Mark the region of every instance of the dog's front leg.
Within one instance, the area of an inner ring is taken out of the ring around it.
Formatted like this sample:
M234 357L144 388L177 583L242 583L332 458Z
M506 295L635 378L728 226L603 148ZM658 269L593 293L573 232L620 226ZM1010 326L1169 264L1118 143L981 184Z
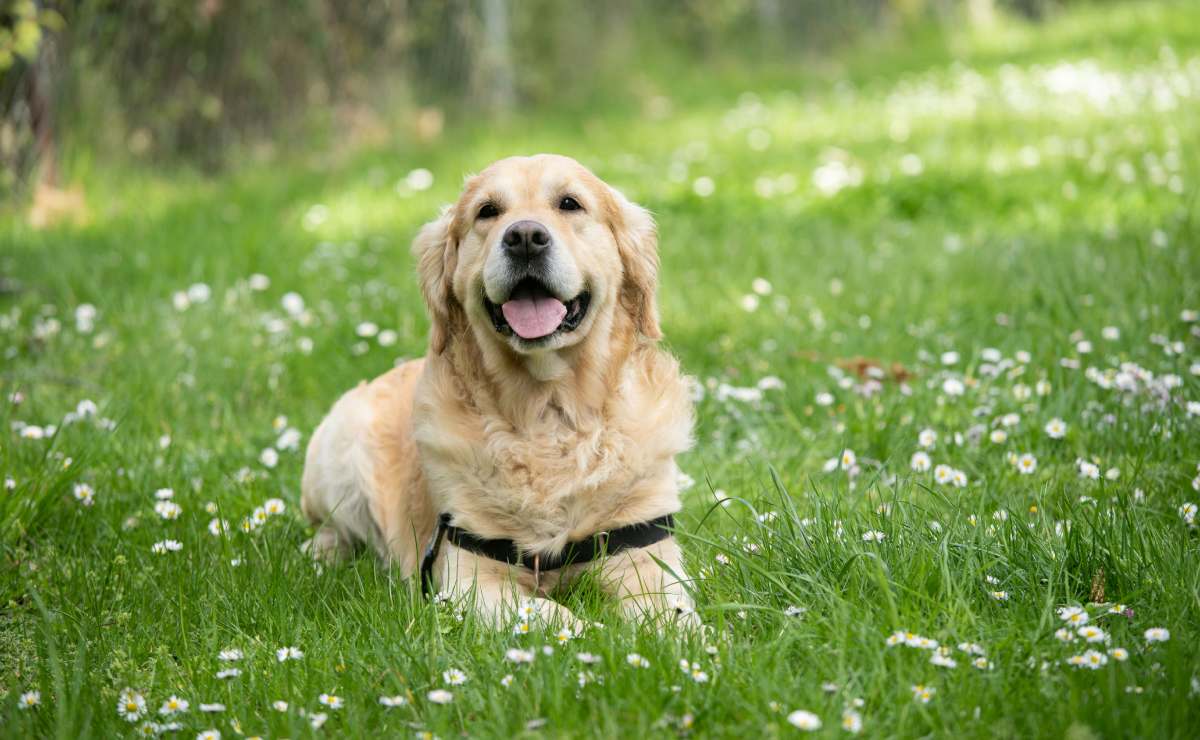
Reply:
M435 570L435 579L440 590L456 602L464 604L485 622L498 628L515 627L523 622L531 628L542 626L566 626L578 635L585 623L568 609L555 601L539 596L532 572L480 556L446 542Z
M674 538L670 537L646 547L623 551L606 559L602 567L602 579L605 589L616 596L624 613L633 619L649 619L659 623L673 623L695 628L701 624L694 608L694 603L686 588L687 578L683 568L681 551Z

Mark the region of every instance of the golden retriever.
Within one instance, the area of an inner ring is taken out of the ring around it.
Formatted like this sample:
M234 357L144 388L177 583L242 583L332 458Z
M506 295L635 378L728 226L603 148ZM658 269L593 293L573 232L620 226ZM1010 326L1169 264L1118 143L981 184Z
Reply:
M656 345L661 336L655 297L658 267L656 227L650 215L571 158L553 155L505 158L467 180L459 200L421 230L413 243L421 289L432 320L428 353L342 395L314 433L308 447L302 483L302 510L318 531L305 547L318 559L338 558L364 542L407 577L417 571L443 512L456 527L482 539L510 540L522 552L553 558L570 543L680 510L675 457L691 445L693 416L688 388L675 359ZM492 624L503 625L516 611L576 626L581 622L546 595L591 569L628 615L696 621L677 542L670 536L647 546L544 573L486 557L446 541L433 562L432 576L440 593L462 600Z

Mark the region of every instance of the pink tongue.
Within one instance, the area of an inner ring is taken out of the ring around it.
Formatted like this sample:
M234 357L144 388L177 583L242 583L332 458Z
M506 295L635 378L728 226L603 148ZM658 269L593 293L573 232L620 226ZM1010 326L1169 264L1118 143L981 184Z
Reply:
M567 310L562 302L548 295L538 294L522 293L501 305L502 313L514 332L524 339L535 339L551 334L558 328L566 314Z

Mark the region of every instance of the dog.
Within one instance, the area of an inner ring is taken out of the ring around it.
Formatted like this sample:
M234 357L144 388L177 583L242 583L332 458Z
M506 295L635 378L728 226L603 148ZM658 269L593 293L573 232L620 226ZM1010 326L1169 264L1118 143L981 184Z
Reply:
M591 570L628 617L697 622L670 516L681 508L676 457L692 445L693 413L689 386L674 358L658 346L661 335L655 294L659 267L656 224L648 213L568 156L542 155L502 159L466 181L459 199L421 229L412 246L431 325L427 353L343 394L314 432L307 449L302 485L302 510L317 531L304 548L319 560L338 560L365 543L406 578L422 572L438 595L459 600L490 625L534 616L576 627L584 623L548 595Z

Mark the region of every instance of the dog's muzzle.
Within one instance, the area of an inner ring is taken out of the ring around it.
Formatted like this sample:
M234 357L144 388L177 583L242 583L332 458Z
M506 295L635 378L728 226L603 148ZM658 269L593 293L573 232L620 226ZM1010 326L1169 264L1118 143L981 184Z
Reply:
M493 302L484 294L483 301L496 331L505 336L515 335L526 341L536 341L546 339L555 334L573 331L580 325L590 305L590 293L586 290L567 300L560 299L537 277L525 277L515 285L507 299L498 304Z

